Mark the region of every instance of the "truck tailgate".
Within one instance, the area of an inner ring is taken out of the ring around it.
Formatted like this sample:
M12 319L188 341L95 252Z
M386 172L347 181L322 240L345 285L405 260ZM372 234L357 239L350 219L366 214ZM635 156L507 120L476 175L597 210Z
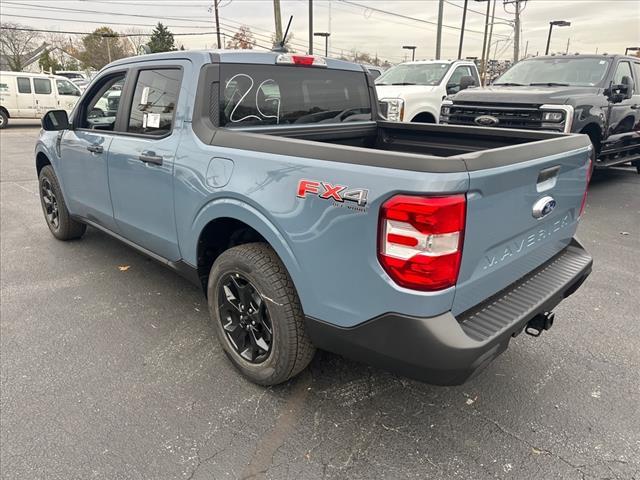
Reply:
M467 216L462 261L452 311L454 315L458 315L512 284L568 246L577 228L579 214L587 182L591 152L590 148L585 142L583 147L576 148L576 141L571 141L572 148L563 153L555 153L540 158L504 164L493 168L473 169L473 158L466 159L469 166L470 184L467 199ZM546 151L536 148L536 143L515 147L519 149L527 148L532 158L536 151ZM545 207L545 212L534 212L535 208Z

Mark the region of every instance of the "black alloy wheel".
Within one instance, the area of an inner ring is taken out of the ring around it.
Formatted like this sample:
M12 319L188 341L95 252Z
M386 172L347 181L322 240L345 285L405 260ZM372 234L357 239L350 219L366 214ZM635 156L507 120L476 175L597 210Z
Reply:
M59 215L58 202L49 179L43 177L41 184L41 196L43 203L46 219L49 225L55 230L57 230L59 226Z
M253 364L260 364L267 360L271 352L273 339L273 326L267 306L267 302L251 282L242 274L235 272L224 274L218 284L218 301L219 317L226 337L231 347L245 360Z

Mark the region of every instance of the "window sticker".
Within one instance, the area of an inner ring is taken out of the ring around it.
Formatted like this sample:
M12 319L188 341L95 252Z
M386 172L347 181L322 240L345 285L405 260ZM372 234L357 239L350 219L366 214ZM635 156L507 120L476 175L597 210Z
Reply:
M159 128L160 126L160 114L158 113L148 113L146 117L146 128Z
M140 103L141 105L145 105L148 103L149 89L150 91L149 87L144 87L142 93Z
M147 113L143 113L142 127L144 130L147 126L147 118L148 114Z

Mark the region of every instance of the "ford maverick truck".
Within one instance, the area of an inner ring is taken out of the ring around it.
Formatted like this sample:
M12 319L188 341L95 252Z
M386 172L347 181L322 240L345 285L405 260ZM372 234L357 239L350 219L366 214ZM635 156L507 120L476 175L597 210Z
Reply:
M452 125L476 125L490 127L541 130L582 133L589 136L596 152L595 168L604 168L630 162L640 171L640 59L635 56L606 55L568 55L537 57L521 61L512 67L488 87L469 89L456 94L443 102L440 122Z
M362 66L333 59L274 52L228 51L182 51L121 59L102 69L86 90L69 118L64 110L47 112L35 155L42 209L50 232L59 240L80 239L88 226L99 229L186 276L203 289L209 305L212 329L231 362L250 380L265 386L285 381L305 369L318 347L435 384L460 384L478 372L507 348L511 338L524 331L536 336L552 326L555 306L579 287L591 271L592 260L574 236L585 206L592 151L587 135L390 122L379 120L375 85Z

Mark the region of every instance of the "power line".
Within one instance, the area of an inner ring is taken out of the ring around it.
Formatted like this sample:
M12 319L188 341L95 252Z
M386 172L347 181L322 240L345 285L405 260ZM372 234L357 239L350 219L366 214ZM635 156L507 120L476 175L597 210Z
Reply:
M437 22L435 22L394 12L357 3L350 0L338 0L338 1L347 5L351 5L369 11L376 12L416 22L437 26ZM454 30L461 30L461 28L459 27L443 24L441 27ZM465 29L465 32L474 33L484 35L484 32L470 29ZM506 37L506 35L497 35L500 36Z
M472 12L483 16L485 15L485 12L484 12L470 8L466 8L468 12ZM443 0L448 4L454 6L461 9L464 9L464 7L453 2L449 0ZM494 18L508 22L513 22L513 20L502 17L496 17Z

